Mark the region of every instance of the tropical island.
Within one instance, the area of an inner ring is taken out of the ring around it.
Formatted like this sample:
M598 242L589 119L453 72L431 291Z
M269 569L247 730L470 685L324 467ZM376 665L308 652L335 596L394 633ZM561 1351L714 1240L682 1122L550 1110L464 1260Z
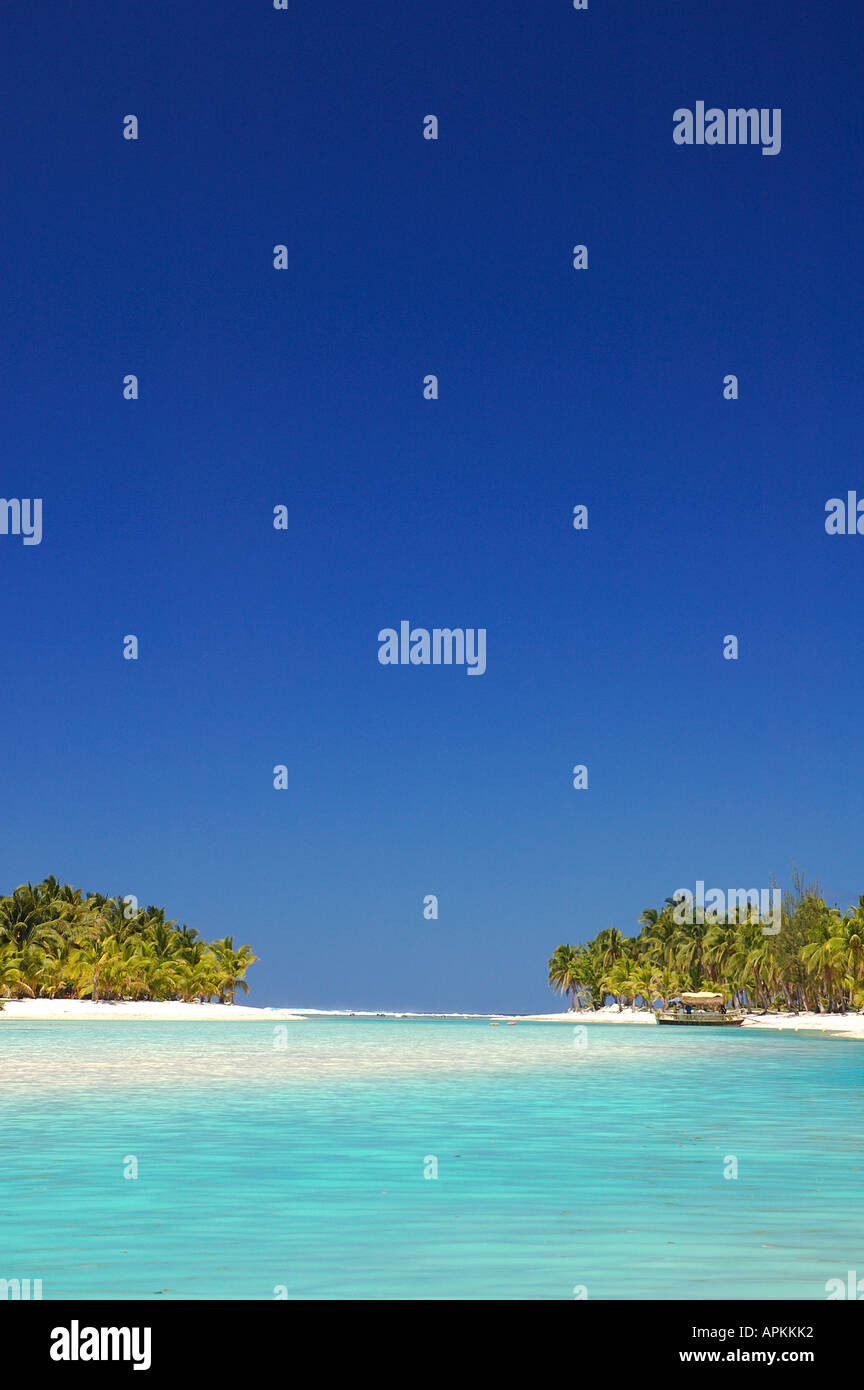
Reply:
M35 886L29 882L0 897L0 999L88 1000L95 1004L116 1001L143 1001L233 1005L238 988L248 994L246 971L258 959L248 945L235 946L233 936L210 942L200 939L197 930L165 918L165 909L152 906L138 908L131 899L83 892L50 876Z
M583 945L559 945L547 965L551 989L569 998L571 1010L597 1011L612 1001L621 1009L654 1011L684 994L719 992L736 1008L776 1012L840 1015L864 1008L864 895L845 911L827 905L817 882L806 884L796 870L791 891L782 895L779 931L768 930L753 907L733 909L722 915L697 909L686 922L677 898L667 898L661 909L648 908L639 916L640 933L630 938L611 926Z

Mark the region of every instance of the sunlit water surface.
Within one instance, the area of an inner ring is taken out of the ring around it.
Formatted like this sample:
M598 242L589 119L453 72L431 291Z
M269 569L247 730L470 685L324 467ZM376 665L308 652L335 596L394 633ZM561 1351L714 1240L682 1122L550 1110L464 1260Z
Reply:
M568 1024L490 1026L487 1021L334 1019L290 1023L18 1022L0 1021L0 1278L42 1278L43 1297L271 1299L283 1290L291 1298L404 1299L569 1299L584 1285L590 1299L763 1298L825 1299L825 1280L864 1270L864 1042L809 1035L732 1029L670 1029L591 1024L583 1047Z

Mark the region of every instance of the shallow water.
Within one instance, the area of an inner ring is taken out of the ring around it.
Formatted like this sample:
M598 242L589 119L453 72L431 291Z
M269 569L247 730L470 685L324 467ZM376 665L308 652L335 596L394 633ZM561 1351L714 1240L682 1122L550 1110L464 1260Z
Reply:
M864 1270L864 1042L802 1034L588 1025L582 1048L568 1024L490 1025L486 1021L327 1019L277 1025L260 1022L1 1022L0 1033L0 1278L42 1278L44 1298L272 1298L283 1288L289 1298L570 1299L584 1285L590 1298L825 1298L825 1280ZM138 1178L123 1178L131 1156L137 1160ZM739 1176L724 1178L735 1157Z

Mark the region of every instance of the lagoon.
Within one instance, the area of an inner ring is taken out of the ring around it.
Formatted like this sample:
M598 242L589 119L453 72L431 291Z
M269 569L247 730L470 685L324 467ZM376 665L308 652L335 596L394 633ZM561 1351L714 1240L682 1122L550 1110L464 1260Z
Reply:
M741 1029L680 1030L593 1025L577 1047L570 1027L536 1022L492 1029L486 1020L329 1018L282 1026L260 1023L5 1021L0 1036L0 1277L42 1279L44 1298L192 1299L536 1299L827 1298L826 1282L864 1268L864 1053L859 1039Z

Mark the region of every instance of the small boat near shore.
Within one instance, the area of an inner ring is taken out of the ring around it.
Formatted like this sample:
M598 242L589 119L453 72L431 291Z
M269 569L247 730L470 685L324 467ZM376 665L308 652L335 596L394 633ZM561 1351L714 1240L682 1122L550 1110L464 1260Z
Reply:
M690 1026L739 1026L743 1023L744 1015L741 1011L727 1009L723 994L702 991L697 993L679 995L674 1001L670 1001L671 1007L657 1013L657 1023Z

